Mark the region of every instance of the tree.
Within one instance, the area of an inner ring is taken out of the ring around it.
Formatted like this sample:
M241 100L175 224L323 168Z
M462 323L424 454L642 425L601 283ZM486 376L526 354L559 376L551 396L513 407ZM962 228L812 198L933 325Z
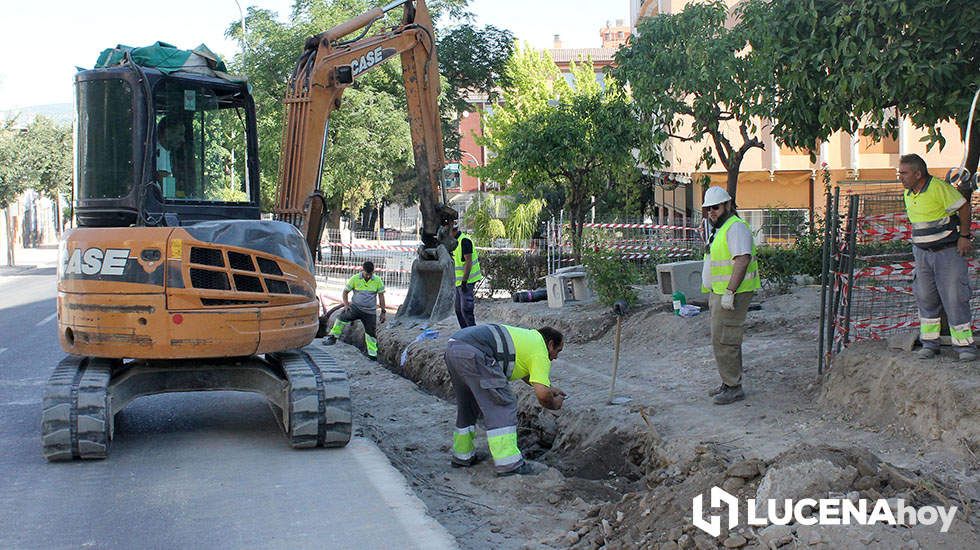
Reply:
M485 94L490 102L496 99L499 87L507 85L504 69L513 52L514 46L514 34L510 31L492 26L478 27L467 23L452 27L440 34L438 45L440 72L446 79L444 110L454 116L444 117L443 131L446 138L447 157L456 160L460 159L459 146L458 118L462 113L473 110L466 97L472 93Z
M496 239L507 238L516 246L522 246L533 238L539 226L539 218L544 206L544 201L540 199L519 200L509 197L499 197L493 194L488 194L479 201L470 204L463 216L465 225L478 243L485 246L491 244Z
M331 125L342 129L332 134L325 158L324 191L327 196L339 196L346 210L356 212L366 205L377 205L386 199L392 182L397 174L405 172L413 163L409 125L403 114L399 111L390 95L366 90L350 89L344 94L345 106L332 115Z
M627 93L611 78L605 78L604 87L598 82L591 62L572 65L572 83L563 78L554 62L544 55L525 47L514 55L506 70L512 86L503 89L503 102L487 120L487 131L481 142L497 154L484 168L476 170L482 177L508 183L507 191L527 197L542 197L557 186L564 191L564 208L569 214L575 258L581 259L582 231L586 213L591 204L591 197L604 191L611 184L626 184L637 176L636 161L630 152L639 146L644 132L633 111L633 105Z
M379 203L390 192L400 200L414 198L415 180L399 61L395 58L359 77L354 85L345 92L343 106L332 114L321 186L328 198L331 216L330 225L336 228L341 211L355 212L368 202ZM307 38L349 19L376 6L376 2L365 0L334 0L327 2L299 0L294 3L288 22L283 23L269 10L249 8L245 23L247 36L243 36L240 22L230 24L226 34L244 43L246 52L235 57L231 64L235 71L247 75L252 85L258 120L263 205L268 211L275 198L284 114L282 101L286 91L286 83ZM460 86L474 87L491 80L463 66L464 53L454 54L451 49L446 52L449 59L459 59L455 84L444 87L444 95ZM468 0L436 0L428 3L434 19L464 16ZM402 12L396 8L384 21L375 24L374 29L397 24ZM451 101L442 101L444 124L457 118ZM458 133L449 146L458 151ZM489 30L475 31L482 36L494 35Z
M248 37L243 37L240 24L236 22L228 26L227 36L246 41L246 52L235 57L231 64L234 70L248 76L252 86L258 122L263 208L269 211L276 195L282 130L285 119L282 101L285 96L287 82L307 38L360 14L375 6L364 0L337 0L325 3L300 0L294 3L289 21L283 23L269 10L249 8L245 23ZM356 212L372 195L363 193L365 189L384 189L391 182L390 169L369 164L373 161L386 162L392 157L402 159L406 150L410 151L410 139L404 111L387 90L394 75L390 63L358 78L355 86L345 92L343 107L335 111L331 117L321 185L330 207L331 226L337 227L341 211ZM387 147L391 150L378 152Z
M656 137L645 142L645 148L659 148L666 138L697 143L709 138L711 145L705 145L698 166L712 167L716 158L727 171L727 184L729 195L736 197L740 166L746 154L753 148L764 149L764 144L757 136L759 129L755 121L770 114L772 106L763 86L766 81L764 68L750 62L745 55L746 38L743 27L729 24L729 12L725 1L715 0L709 2L688 4L681 13L660 15L641 20L637 33L616 53L617 78L630 83L634 99L642 117L655 129Z
M36 116L19 137L24 184L52 200L55 205L56 223L56 232L60 235L62 223L60 209L60 198L71 193L73 171L72 138L71 126L64 124L59 124L45 116Z
M946 143L937 124L952 119L965 134L972 97L980 85L980 13L975 0L907 0L891 2L872 0L835 1L831 0L751 0L740 7L743 24L750 39L755 65L771 67L771 86L779 97L773 109L773 135L788 146L814 149L818 140L826 140L834 131L859 132L876 137L898 135L898 116L908 117L913 125L929 129L928 146ZM969 145L968 170L975 173L980 155L980 132L974 132Z
M15 265L13 230L9 207L24 189L24 173L18 131L13 128L14 120L13 119L0 123L0 208L4 210L6 233L4 237L7 241L7 265Z

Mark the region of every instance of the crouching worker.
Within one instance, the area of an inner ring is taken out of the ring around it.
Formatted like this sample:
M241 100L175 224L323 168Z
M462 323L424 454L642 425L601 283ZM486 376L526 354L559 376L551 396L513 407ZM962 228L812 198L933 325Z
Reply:
M386 318L384 291L384 284L381 278L374 274L375 267L372 261L367 261L362 264L362 272L350 278L345 287L342 297L342 303L345 309L341 312L324 342L325 346L335 344L342 331L354 321L360 320L363 325L366 351L369 359L373 361L377 361L378 345L376 337L376 328L378 315L376 305L380 305L380 321L384 322ZM353 291L353 300L347 299Z
M474 441L476 420L483 413L489 449L495 464L497 476L540 474L540 466L525 461L518 446L517 429L517 399L508 382L520 379L532 387L540 404L547 409L557 410L562 407L566 394L558 388L552 387L549 378L551 363L563 349L563 334L549 326L533 330L497 324L488 324L464 328L453 334L448 343L445 358L457 402L457 415L451 463L452 467L468 467L484 460L487 455L475 451Z

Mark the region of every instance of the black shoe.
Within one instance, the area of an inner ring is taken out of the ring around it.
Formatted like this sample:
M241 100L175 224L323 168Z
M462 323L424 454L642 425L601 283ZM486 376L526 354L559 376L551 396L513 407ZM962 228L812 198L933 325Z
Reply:
M708 396L713 397L720 394L725 390L726 386L722 382L722 384L715 388L709 391Z
M368 355L367 357L369 361L376 362L378 361L377 356Z
M740 384L737 386L725 386L724 390L715 396L713 402L717 405L727 405L744 399L744 393Z
M460 468L471 467L484 461L489 457L486 453L476 452L470 459L464 460L453 456L451 460L451 467L456 468Z
M324 340L323 343L324 345L329 346L336 344L337 340L336 336L332 335L328 335Z
M515 475L537 475L547 470L547 467L542 464L532 461L525 461L522 465L515 469L504 472L497 472L497 477L503 477Z

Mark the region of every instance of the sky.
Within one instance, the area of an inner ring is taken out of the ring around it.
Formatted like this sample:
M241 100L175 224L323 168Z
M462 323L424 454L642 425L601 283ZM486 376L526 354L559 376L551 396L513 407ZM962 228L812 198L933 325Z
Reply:
M159 40L189 49L203 42L217 53L230 56L237 52L237 43L223 39L227 26L239 18L238 4L231 0L0 0L0 111L32 106L72 102L72 78L77 67L91 68L103 49L120 44L135 46L147 45ZM540 48L551 47L554 34L560 34L564 47L600 47L599 30L608 21L627 18L629 0L471 0L470 7L476 23L509 29L521 40ZM289 12L293 0L239 0L243 8L255 6L276 11L283 17ZM388 1L376 0L379 5Z

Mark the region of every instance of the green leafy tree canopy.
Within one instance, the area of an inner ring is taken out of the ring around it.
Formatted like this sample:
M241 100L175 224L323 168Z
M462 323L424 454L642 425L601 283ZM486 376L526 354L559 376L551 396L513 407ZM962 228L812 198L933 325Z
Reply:
M482 177L507 183L507 191L520 196L542 198L558 187L564 190L564 207L569 213L576 257L580 257L583 224L593 196L601 193L611 185L626 185L637 177L636 160L630 153L638 147L645 131L634 115L631 97L611 78L607 77L600 83L591 62L572 65L570 79L564 78L553 61L546 55L525 47L514 54L506 70L511 86L503 89L503 101L486 120L487 131L481 142L496 154L485 167L476 170Z
M773 108L773 134L779 141L793 147L814 148L818 140L824 140L837 131L877 136L898 134L898 116L907 117L914 125L928 129L928 146L946 143L937 124L954 120L965 134L970 104L980 82L980 12L976 0L906 0L885 2L877 0L750 0L738 8L750 42L755 66L770 68L771 84L778 99ZM980 132L973 133L967 168L975 172L980 151Z
M638 110L656 132L655 138L644 141L645 148L657 149L668 137L683 142L706 143L697 167L711 167L717 159L728 173L728 192L735 198L740 165L751 148L765 148L759 137L758 119L769 115L772 109L771 96L767 94L765 69L747 58L745 28L729 23L730 13L725 1L713 0L708 2L688 4L682 12L655 16L642 20L635 35L616 54L617 78L629 82Z

